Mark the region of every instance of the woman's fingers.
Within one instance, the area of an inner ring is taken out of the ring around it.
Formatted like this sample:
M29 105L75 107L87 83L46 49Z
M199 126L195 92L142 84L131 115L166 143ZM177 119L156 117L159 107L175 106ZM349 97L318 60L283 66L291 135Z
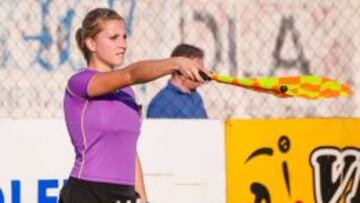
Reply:
M197 68L196 67L193 71L194 76L195 78L195 82L198 82L202 84L205 82L203 78L202 78L200 74L200 70Z
M193 61L193 60L183 57L179 57L178 60L179 69L178 70L183 76L195 82L203 83L206 81L212 80L211 79L211 73L206 69L202 67L198 67L198 64Z

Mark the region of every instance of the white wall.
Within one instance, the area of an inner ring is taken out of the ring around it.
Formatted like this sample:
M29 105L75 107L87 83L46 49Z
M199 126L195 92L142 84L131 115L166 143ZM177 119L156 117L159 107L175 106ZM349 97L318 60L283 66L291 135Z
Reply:
M138 147L139 153L142 161L149 198L153 202L161 203L200 202L218 203L225 202L225 171L224 148L224 129L222 121L210 120L199 121L195 120L144 120L142 132ZM56 197L62 185L62 181L67 178L74 159L74 153L67 134L64 122L60 120L0 120L0 203L49 203L56 202Z
M189 203L198 203L202 202L213 203L218 203L225 202L225 172L224 129L222 121L212 120L205 120L201 121L197 120L147 120L144 124L143 131L139 146L139 151L143 164L145 170L150 200L154 202L163 202L163 197L170 198L167 202L178 203L184 202Z

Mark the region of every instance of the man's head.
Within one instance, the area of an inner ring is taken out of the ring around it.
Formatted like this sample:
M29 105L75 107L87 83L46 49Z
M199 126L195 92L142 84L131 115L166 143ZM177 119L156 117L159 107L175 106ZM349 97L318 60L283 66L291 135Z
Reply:
M201 49L195 46L187 44L178 44L174 49L171 54L171 57L185 57L190 59L194 61L198 65L199 69L204 69L204 51ZM198 83L197 83L190 80L177 73L173 73L171 81L171 83L179 88L185 92L190 92L194 90L199 86L202 84Z

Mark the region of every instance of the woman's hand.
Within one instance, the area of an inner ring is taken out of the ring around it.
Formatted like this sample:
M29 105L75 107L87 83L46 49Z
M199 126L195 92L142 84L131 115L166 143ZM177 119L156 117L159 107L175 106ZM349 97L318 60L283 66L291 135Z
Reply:
M210 77L210 73L206 70L198 66L193 60L183 57L174 57L175 64L175 68L180 74L189 79L195 81L193 82L203 83L205 82L205 78L204 78L200 75L200 71L202 71L206 76Z

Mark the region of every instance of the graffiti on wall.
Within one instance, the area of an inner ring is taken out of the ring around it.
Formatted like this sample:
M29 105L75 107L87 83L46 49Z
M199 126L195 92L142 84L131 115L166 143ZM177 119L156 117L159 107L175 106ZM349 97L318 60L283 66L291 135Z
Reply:
M271 3L241 2L235 1L223 2L218 0L211 3L205 3L201 1L179 0L175 2L161 1L154 3L140 2L136 0L117 1L113 0L97 1L96 6L113 8L125 17L129 46L126 63L130 63L141 59L166 57L175 45L181 42L192 43L204 49L206 54L206 66L213 71L236 77L261 77L292 74L314 74L332 77L350 85L355 83L354 74L356 46L351 26L346 24L343 17L337 17L341 9L337 4L319 4L315 6L300 3L284 4L277 2ZM12 27L5 25L6 30L0 31L0 68L3 74L16 74L24 65L40 71L45 75L51 72L58 81L60 87L71 72L84 65L84 61L74 39L74 34L87 10L95 7L95 3L89 3L79 0L60 2L45 0L34 2L25 13L3 22L12 22ZM241 100L241 104L230 101L224 97L206 100L210 117L222 118L231 116L246 117L301 116L314 115L313 107L297 106L293 103L279 105L268 102L268 98L256 100L279 108L276 112L270 107L260 110L256 106L263 106L250 101L256 95L215 88L209 94L235 95L234 101ZM157 82L140 88L138 92L145 105L161 87ZM9 86L0 87L4 95L21 88L18 81L9 81ZM347 14L357 10L345 4ZM62 97L50 98L60 105ZM40 84L34 89L41 92L44 85ZM10 33L17 32L20 37L15 39ZM13 101L7 103L13 103L20 98L7 98ZM351 110L356 105L346 104ZM29 102L38 99L29 97ZM328 109L328 115L334 115ZM350 110L345 112L347 113L356 111ZM241 98L245 94L246 99Z
M51 16L50 9L51 4L54 1L48 0L44 1L39 2L41 9L40 15L42 19L37 23L40 23L40 30L38 34L29 34L25 32L23 36L25 43L35 43L39 46L34 56L35 58L33 62L39 65L45 70L49 71L53 70L62 65L70 62L71 48L71 34L74 33L73 23L75 14L75 11L79 9L80 0L76 0L73 6L67 5L67 8L64 13L59 13L59 17L54 22L54 18L55 17ZM135 10L136 8L136 0L131 0L127 22L126 27L129 36L131 36ZM48 53L55 47L57 55L57 60L53 60L53 56ZM50 30L50 26L56 26L56 34L52 35L49 30ZM108 0L108 7L114 8L115 1L111 0Z

